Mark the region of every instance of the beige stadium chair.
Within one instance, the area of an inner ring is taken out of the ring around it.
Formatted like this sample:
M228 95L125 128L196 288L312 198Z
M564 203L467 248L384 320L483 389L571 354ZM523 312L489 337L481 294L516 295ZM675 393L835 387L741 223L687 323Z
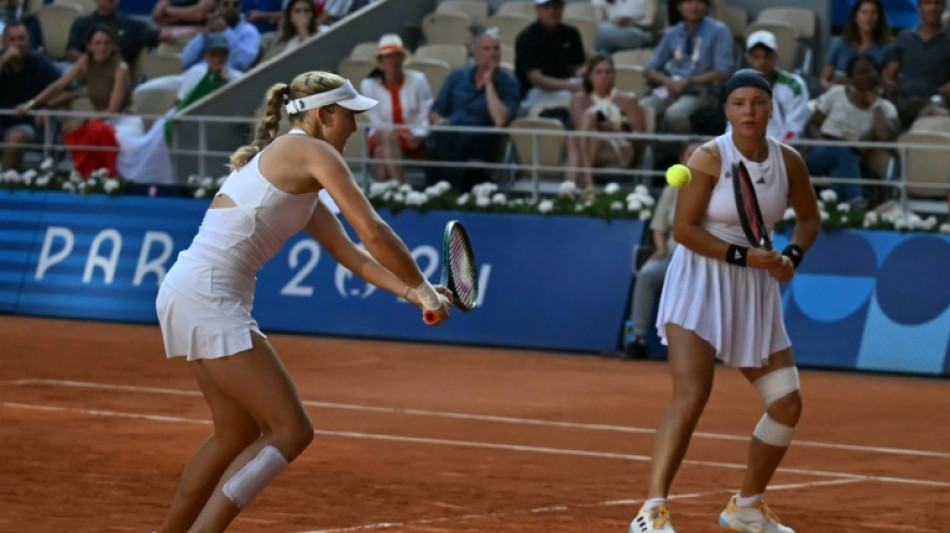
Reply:
M421 30L427 44L432 45L442 44L449 45L466 45L471 34L472 22L467 14L452 12L436 12L424 16L421 22Z
M177 90L171 87L164 87L159 85L153 86L143 84L135 88L132 95L133 105L136 113L143 115L163 115L177 103ZM148 130L156 119L152 117L144 117L142 118L145 129Z
M513 0L502 3L497 10L496 14L501 15L507 15L526 16L532 19L536 18L535 3L529 0Z
M594 45L597 28L597 23L591 19L568 17L565 15L563 19L563 24L575 27L580 33L582 43L586 54L591 55L594 50Z
M452 69L446 61L435 59L429 59L414 57L405 64L405 69L418 71L424 74L429 84L433 97L437 96L446 78Z
M447 63L451 69L455 69L464 67L468 65L468 50L464 45L458 44L430 44L417 47L413 54L413 59L429 59L443 61Z
M188 42L186 39L177 39L173 41L161 42L155 49L156 53L168 55L181 54Z
M363 79L365 79L376 66L376 62L372 60L356 59L348 57L341 60L337 67L337 74L351 81L354 87L359 87Z
M45 54L54 59L65 59L67 50L69 33L73 23L82 13L76 5L48 4L40 7L36 14L43 36Z
M350 136L344 147L343 156L352 169L358 168L358 160L364 156L363 150L368 149L367 136L367 129L363 128L357 130L357 132ZM364 112L355 115L358 126L363 125L368 125L369 121Z
M947 187L950 182L950 157L946 156L950 148L950 133L933 132L909 131L899 136L898 143L905 143L942 145L942 149L909 148L904 152L905 156L904 167L906 171L904 178L906 182L915 182L932 183L943 187L909 186L905 189L909 196L933 199L940 199L946 203L949 193Z
M146 79L152 79L160 77L181 74L183 71L180 55L176 55L155 53L146 54L141 57L139 70Z
M498 28L500 40L503 44L514 46L518 34L526 27L532 23L535 19L526 15L510 14L503 14L499 13L489 17L488 26Z
M536 162L540 167L556 167L552 170L539 171L539 176L555 176L559 178L564 174L560 167L562 163L562 154L567 137L563 135L533 135L529 133L513 133L510 135L514 148L515 154L524 171L531 173L532 162ZM513 129L524 129L561 132L565 129L562 123L556 119L548 118L539 118L524 117L513 120L509 127ZM538 139L536 145L534 139Z
M54 0L53 4L58 5L70 5L79 8L83 15L91 13L97 9L96 0Z
M489 4L483 0L443 0L436 5L436 13L459 13L467 15L471 22L475 27L483 27L486 25L489 13Z
M747 27L746 37L756 31L765 30L770 32L775 36L778 49L777 56L776 66L781 69L789 71L796 71L800 69L801 65L799 58L799 41L798 34L794 26L790 24L782 22L768 22L756 21Z
M728 28L737 41L742 41L744 37L748 34L747 28L749 21L748 11L743 7L735 5L725 5L720 19Z
M502 43L500 46L501 50L501 59L500 59L502 63L509 63L513 65L515 62L515 55L514 46Z
M378 42L363 42L354 46L348 57L353 59L357 59L375 62L378 48Z
M638 99L647 96L649 92L649 85L643 66L619 65L615 65L615 84L618 89L633 92Z
M800 62L802 72L810 72L816 47L815 37L817 30L817 18L814 12L805 8L784 7L782 8L767 8L760 12L756 18L756 22L777 22L791 25L795 28L801 48L804 52Z
M910 130L915 131L929 131L946 133L950 133L950 116L924 116L916 119L911 125Z
M643 49L622 50L614 52L611 56L616 67L622 65L629 66L643 66L652 58L655 53L655 50L651 48L641 48Z
M585 19L596 22L598 19L598 14L594 5L588 2L571 2L564 5L563 18L578 18Z

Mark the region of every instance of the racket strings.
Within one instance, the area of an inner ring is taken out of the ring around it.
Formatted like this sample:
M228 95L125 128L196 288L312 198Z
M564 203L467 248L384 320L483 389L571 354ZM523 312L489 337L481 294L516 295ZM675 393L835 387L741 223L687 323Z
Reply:
M455 295L466 307L472 307L477 294L477 287L475 266L471 254L463 236L458 233L453 232L450 238L449 254L450 254L449 262L452 275Z

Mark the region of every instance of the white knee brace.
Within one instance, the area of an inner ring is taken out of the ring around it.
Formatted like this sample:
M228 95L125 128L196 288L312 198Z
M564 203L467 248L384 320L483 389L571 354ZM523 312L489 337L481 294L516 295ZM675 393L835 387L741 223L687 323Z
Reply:
M223 492L226 497L233 502L238 509L242 509L276 477L286 467L288 463L280 451L274 445L268 445L263 448L254 459L249 462L223 486Z
M799 389L799 378L797 368L792 366L778 369L762 376L753 383L764 403L766 408L777 400ZM756 426L753 435L761 441L774 446L783 447L788 447L793 439L795 428L777 422L766 413Z

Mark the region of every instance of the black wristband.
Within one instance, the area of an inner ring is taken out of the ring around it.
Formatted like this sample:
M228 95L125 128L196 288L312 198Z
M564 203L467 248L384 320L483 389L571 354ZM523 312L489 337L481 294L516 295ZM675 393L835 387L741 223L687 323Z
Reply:
M803 250L798 246L794 244L790 244L785 247L781 253L790 259L795 269L797 269L803 258L804 254Z
M745 267L748 253L748 248L746 247L730 244L725 258L726 262L739 266Z

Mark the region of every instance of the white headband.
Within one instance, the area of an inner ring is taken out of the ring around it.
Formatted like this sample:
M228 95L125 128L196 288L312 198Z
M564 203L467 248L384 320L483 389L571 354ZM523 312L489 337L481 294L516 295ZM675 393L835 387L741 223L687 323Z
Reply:
M289 115L312 109L323 107L333 104L358 112L362 112L371 109L377 105L378 101L360 95L348 79L343 85L332 90L311 95L288 102L285 107Z

